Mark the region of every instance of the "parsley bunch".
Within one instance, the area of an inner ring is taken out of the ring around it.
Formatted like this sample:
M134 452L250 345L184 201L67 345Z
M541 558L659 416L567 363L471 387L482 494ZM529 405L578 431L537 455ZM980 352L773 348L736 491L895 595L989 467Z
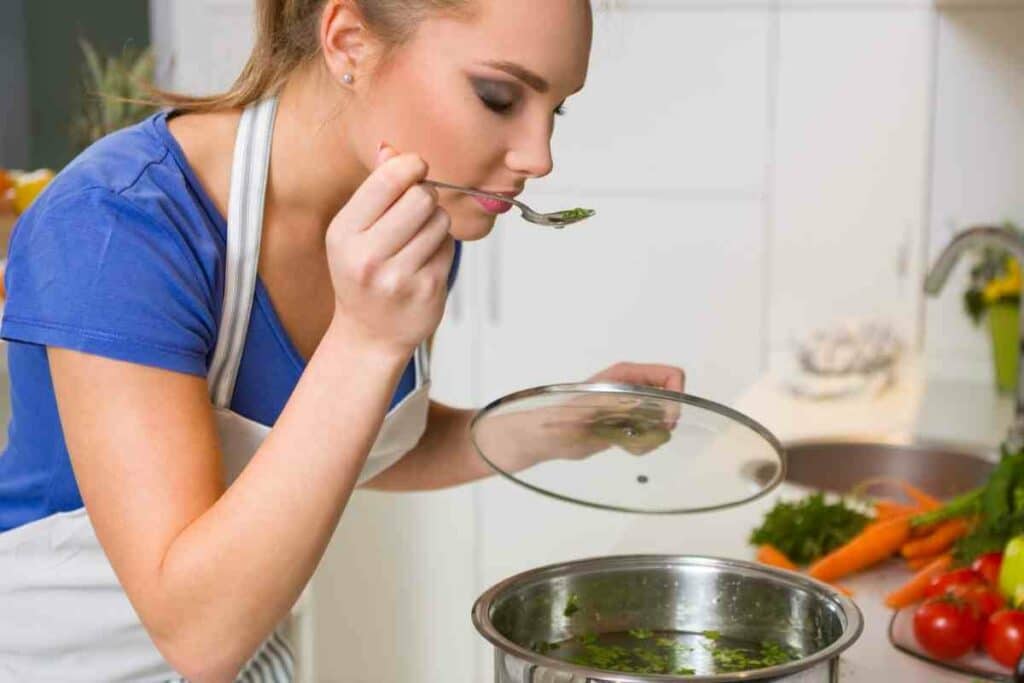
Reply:
M750 543L756 545L773 545L796 564L808 564L844 544L863 529L869 521L869 517L847 506L844 502L826 503L822 493L815 493L799 501L778 503L766 516L762 525L753 531L750 537Z

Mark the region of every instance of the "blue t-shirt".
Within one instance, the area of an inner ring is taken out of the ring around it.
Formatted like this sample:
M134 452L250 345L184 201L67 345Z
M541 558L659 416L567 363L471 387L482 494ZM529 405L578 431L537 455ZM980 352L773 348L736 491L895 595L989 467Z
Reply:
M205 377L216 345L223 295L226 223L205 192L168 128L166 111L97 142L66 167L18 221L11 239L5 281L7 298L0 335L7 340L12 414L6 450L0 456L0 532L55 514L80 508L83 504L72 470L59 419L45 348L54 346ZM264 285L257 278L255 300L231 407L235 412L266 425L274 425L306 365L278 319ZM411 361L397 386L392 406L415 387L415 373ZM458 246L449 284L454 281L460 251Z

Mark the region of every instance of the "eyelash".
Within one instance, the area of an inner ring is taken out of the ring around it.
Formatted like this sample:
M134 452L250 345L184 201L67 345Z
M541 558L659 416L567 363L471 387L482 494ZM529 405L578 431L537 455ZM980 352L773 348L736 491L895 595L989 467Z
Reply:
M497 114L505 114L511 109L515 102L507 103L500 103L491 101L482 96L478 95L479 98L486 107ZM566 115L566 108L564 102L563 102L554 109L554 114L557 116L562 116Z

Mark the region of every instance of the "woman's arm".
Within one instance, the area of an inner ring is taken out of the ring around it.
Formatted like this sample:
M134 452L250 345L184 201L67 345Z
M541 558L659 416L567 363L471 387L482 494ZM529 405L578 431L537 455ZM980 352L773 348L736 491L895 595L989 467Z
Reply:
M126 593L154 641L171 665L192 681L230 681L289 610L314 571L375 440L397 382L416 346L436 329L443 312L447 278L454 252L448 215L438 207L436 192L419 184L428 172L423 160L382 146L373 172L334 219L327 230L326 247L336 304L334 317L272 430L235 482L225 490L214 420L205 379L50 346L48 353L61 424L81 493L98 537Z
M432 401L429 409L428 428L417 446L396 463L363 485L364 488L385 491L409 491L441 489L480 479L494 472L476 452L469 439L469 425L475 411L457 409Z
M417 447L391 467L364 484L363 487L383 491L410 491L439 489L477 480L495 473L477 453L469 438L469 425L476 411L455 409L432 401L428 421L428 429ZM679 392L683 390L685 379L683 370L671 366L652 364L619 363L590 378L589 382L614 382L651 386ZM594 449L590 444L565 443L564 453L552 454L544 453L553 441L548 440L536 447L520 441L517 455L509 455L522 462L521 467L526 467L546 457L583 457ZM515 433L515 426L510 426L511 433Z
M323 340L270 435L232 486L224 490L217 437L205 379L55 348L49 350L55 392L76 478L96 533L132 603L158 648L177 671L192 681L229 681L292 607L319 562L373 442L406 359L386 356L356 344L332 327Z

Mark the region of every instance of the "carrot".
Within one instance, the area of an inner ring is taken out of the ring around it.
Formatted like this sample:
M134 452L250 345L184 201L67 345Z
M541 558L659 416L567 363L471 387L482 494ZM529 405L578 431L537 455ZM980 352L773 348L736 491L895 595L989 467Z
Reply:
M848 542L817 561L808 570L809 576L826 582L833 581L883 561L899 550L910 536L910 516L900 516L871 524Z
M756 559L760 562L767 565L794 571L798 569L797 565L792 562L788 557L774 546L769 544L760 545L757 552Z
M932 578L945 571L952 564L952 555L945 554L931 560L931 562L922 568L904 585L888 594L885 599L885 604L892 609L899 609L918 602L925 596L925 592Z
M903 480L892 478L880 477L866 480L854 487L854 494L862 494L870 488L877 485L885 485L898 487L907 497L914 501L915 506L924 508L927 511L938 509L942 506L942 502L938 499L928 494L909 483Z
M847 587L834 582L829 584L841 593L848 597L854 597L854 592Z
M938 499L906 482L901 482L901 486L906 494L915 501L918 506L923 508L927 511L934 510L942 507L942 502Z
M940 524L928 535L922 538L905 543L901 550L903 557L911 559L935 555L946 551L953 543L967 532L969 528L967 521L960 519L954 519Z
M875 501L874 506L877 519L882 520L901 515L911 514L915 514L923 510L919 508L902 504L886 499L879 499Z
M916 572L921 570L927 565L942 555L941 552L940 554L910 559L906 560L906 564L909 570Z

